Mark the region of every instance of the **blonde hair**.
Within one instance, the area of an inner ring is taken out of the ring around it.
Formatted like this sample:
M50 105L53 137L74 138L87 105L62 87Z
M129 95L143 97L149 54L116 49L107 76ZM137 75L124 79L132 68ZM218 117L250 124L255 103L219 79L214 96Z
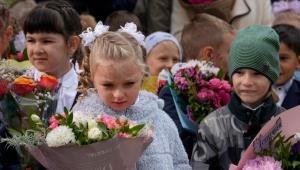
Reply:
M273 26L276 25L284 24L291 25L299 29L300 29L300 14L297 13L292 11L286 11L281 13L275 18L275 20L273 22Z
M97 66L102 63L106 60L121 61L127 61L132 60L140 67L143 72L145 71L145 65L143 60L145 53L145 49L140 45L136 39L129 34L125 32L114 32L108 31L99 36L95 41L90 50L89 56L84 59L83 63L83 67L84 71L80 78L82 85L79 87L79 91L84 94L87 94L87 89L91 87L92 83L92 79L95 73Z
M223 36L227 33L234 34L234 30L232 26L230 24L223 20L211 15L203 13L199 14L197 14L193 19L191 23L187 25L183 28L181 42L185 59L187 60L194 59L199 59L198 56L200 49L208 45L218 49L221 44L222 44L224 40Z

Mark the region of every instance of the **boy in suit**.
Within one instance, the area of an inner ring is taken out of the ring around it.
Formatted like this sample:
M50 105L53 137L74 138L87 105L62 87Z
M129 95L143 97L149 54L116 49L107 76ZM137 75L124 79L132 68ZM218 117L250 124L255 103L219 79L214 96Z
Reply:
M280 50L279 54L280 60L280 67L281 69L279 79L275 82L274 88L279 98L278 105L288 109L292 108L300 104L300 82L294 78L294 73L299 66L300 60L300 30L294 27L295 26L280 24L282 25L277 25L273 26L274 30L278 33L280 40Z

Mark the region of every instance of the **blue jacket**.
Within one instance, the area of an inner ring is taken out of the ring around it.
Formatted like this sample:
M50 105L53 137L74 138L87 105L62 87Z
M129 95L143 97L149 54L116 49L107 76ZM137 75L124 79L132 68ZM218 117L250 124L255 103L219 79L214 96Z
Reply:
M285 98L284 98L283 102L281 106L285 108L285 109L289 109L294 107L300 105L300 82L296 80L293 80L292 84L287 93Z

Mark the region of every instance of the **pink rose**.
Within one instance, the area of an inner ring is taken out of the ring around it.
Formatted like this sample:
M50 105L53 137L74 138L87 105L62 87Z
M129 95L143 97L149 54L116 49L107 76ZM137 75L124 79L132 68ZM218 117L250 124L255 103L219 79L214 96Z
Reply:
M53 129L59 126L60 125L56 122L53 122L53 124L52 122L48 128Z

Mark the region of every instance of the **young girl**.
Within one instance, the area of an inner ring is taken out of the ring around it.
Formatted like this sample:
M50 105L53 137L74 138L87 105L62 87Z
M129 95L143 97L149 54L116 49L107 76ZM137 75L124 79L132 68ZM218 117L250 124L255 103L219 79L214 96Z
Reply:
M136 169L141 170L146 170L161 169L166 170L181 169L188 170L192 168L189 165L188 159L181 142L175 125L172 120L168 117L166 113L161 110L161 104L155 95L144 91L140 91L140 88L144 74L143 49L139 42L142 43L142 41L138 41L129 33L120 31L116 32L105 31L101 34L97 33L92 33L92 35L98 35L91 48L89 59L90 67L91 79L94 85L95 89L88 89L87 94L73 107L74 115L79 112L96 116L97 114L104 113L118 117L123 115L132 120L140 122L151 123L154 128L154 140L148 147L136 164ZM124 30L129 30L132 34L142 36L129 27L125 27Z
M29 13L24 22L24 32L26 36L27 44L26 42L28 56L30 61L34 67L33 72L35 79L38 79L43 72L54 76L60 80L60 86L58 92L58 100L56 110L57 113L62 112L64 107L70 109L74 102L77 94L78 78L73 66L76 62L77 58L81 57L81 52L79 47L80 43L80 39L77 35L81 33L81 25L78 13L74 10L70 4L62 0L57 1L48 1L40 4Z
M164 69L166 69L170 70L174 64L181 61L182 59L182 49L179 43L176 38L172 35L168 33L162 32L155 32L146 37L145 42L145 46L147 54L146 57L145 61L149 68L149 74L152 76L158 76L160 72Z
M262 127L271 117L276 115L285 110L277 105L272 96L271 85L275 83L279 76L279 38L276 32L270 27L258 25L254 25L241 30L238 34L231 47L229 57L229 75L232 80L234 90L229 104L209 114L200 124L198 132L198 139L193 151L192 160L193 168L206 167L205 169L228 169L231 163L237 164L240 158L242 151L246 149Z

